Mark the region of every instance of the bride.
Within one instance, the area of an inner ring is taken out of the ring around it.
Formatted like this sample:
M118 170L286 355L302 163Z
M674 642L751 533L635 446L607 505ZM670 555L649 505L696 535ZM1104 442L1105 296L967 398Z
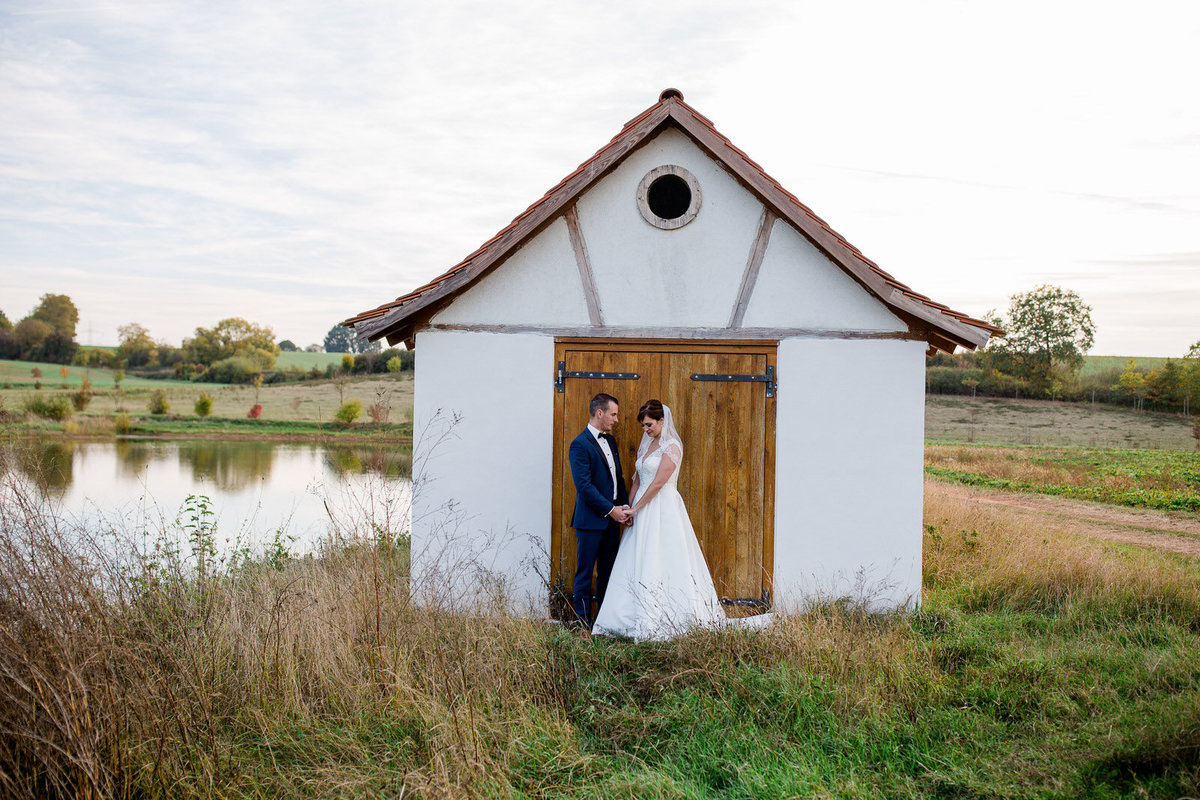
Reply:
M676 489L683 448L669 408L657 400L649 400L637 413L644 432L635 463L636 469L629 495L633 514L632 526L623 536L610 578L608 591L592 628L593 634L658 640L667 639L697 626L712 627L729 623L758 625L769 620L769 615L727 621L682 498Z

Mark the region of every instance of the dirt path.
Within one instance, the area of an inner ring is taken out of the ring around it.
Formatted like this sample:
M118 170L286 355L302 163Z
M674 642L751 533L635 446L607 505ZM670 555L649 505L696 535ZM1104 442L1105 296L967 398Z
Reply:
M1003 506L1021 514L1056 522L1070 520L1072 531L1090 537L1200 558L1200 519L1192 515L1145 509L1128 508L1056 497L985 490L937 481L926 481L926 491L979 503Z

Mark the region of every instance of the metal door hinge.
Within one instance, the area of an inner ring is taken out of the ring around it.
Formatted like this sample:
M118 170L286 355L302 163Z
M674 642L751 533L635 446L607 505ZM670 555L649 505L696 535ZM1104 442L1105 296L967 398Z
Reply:
M761 382L766 384L766 397L774 397L778 390L775 369L774 365L767 365L765 374L694 374L690 376L693 381L747 382Z
M720 598L721 604L725 606L750 607L761 608L765 610L770 609L772 599L770 590L763 590L760 598Z
M639 373L609 372L566 371L565 361L559 361L554 384L557 392L561 393L565 391L565 383L567 378L590 378L612 380L636 380L641 377Z

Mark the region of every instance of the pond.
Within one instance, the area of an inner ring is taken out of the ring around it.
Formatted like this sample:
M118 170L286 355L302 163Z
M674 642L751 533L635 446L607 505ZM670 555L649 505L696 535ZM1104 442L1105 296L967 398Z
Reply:
M277 538L293 553L310 552L331 535L350 537L384 529L394 535L407 531L411 492L411 448L406 444L324 444L247 441L122 439L115 441L25 441L0 444L0 475L11 486L17 482L55 513L73 523L152 538L180 529L178 522L202 503L213 511L213 530L218 548L247 547L256 554Z

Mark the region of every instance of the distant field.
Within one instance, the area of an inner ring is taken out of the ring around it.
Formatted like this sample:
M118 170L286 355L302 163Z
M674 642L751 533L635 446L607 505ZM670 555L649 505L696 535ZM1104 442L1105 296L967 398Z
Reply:
M1127 356L1087 356L1079 374L1085 376L1103 372L1115 368L1125 369L1131 357ZM1166 363L1167 357L1132 357L1138 368L1147 370L1156 368Z
M339 353L282 352L276 361L275 369L286 369L292 367L297 367L304 370L309 370L314 366L323 369L329 364L340 365L344 354Z
M0 389L33 389L36 382L40 382L43 390L64 389L77 390L85 377L91 381L93 388L97 390L114 388L113 370L95 367L66 366L67 374L64 378L61 371L65 365L22 361L0 360ZM123 390L130 391L152 388L195 386L187 381L144 379L129 375L122 382ZM42 377L34 377L33 369L39 370Z
M86 375L95 388L99 389L113 386L112 370L102 368L67 366L68 374L65 380L61 375L63 365L57 364L21 361L0 360L0 385L11 384L10 388L23 387L31 388L39 380L44 388L62 388L63 382L76 389ZM315 366L323 371L330 364L341 365L343 353L284 352L277 358L275 369L285 369L296 367L308 371ZM122 384L128 390L147 386L163 388L171 384L196 385L186 381L165 381L154 379L142 379L128 374ZM42 373L40 378L34 377L31 371L36 368ZM80 349L109 350L114 348L89 347Z
M91 380L96 395L84 413L76 415L77 421L85 422L87 418L105 417L120 412L135 416L148 415L147 405L152 391L160 389L165 392L173 415L194 418L194 404L200 393L205 392L214 398L212 417L245 418L255 402L255 389L249 385L231 385L169 380L155 380L126 377L117 393L110 369L69 367L65 382L59 373L60 365L24 362L0 361L0 408L19 411L27 398L35 393L48 396L77 390L85 374ZM368 408L378 402L388 407L388 422L401 423L411 419L413 372L359 376L342 380L318 380L265 385L258 393L258 402L262 405L261 418L267 420L329 422L342 401L359 400L363 405L362 422L369 421ZM41 389L36 389L30 372L35 366L42 370ZM309 356L337 357L340 363L340 354L303 354Z
M926 398L925 433L927 443L955 442L1052 446L1106 447L1181 450L1195 450L1196 440L1192 438L1191 421L1179 415L1154 412L1140 412L1101 404L1094 407L1085 403L930 395Z

